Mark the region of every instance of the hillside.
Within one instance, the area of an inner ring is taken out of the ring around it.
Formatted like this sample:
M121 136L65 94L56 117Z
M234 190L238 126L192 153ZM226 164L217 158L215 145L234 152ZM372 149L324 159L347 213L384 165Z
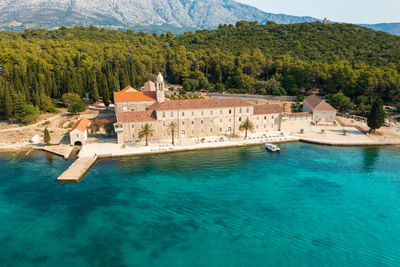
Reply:
M40 30L28 30L23 33L0 32L0 64L4 64L4 77L0 77L0 113L7 117L13 117L20 108L15 107L16 103L30 103L43 111L51 109L50 98L57 99L69 91L83 96L88 93L93 102L102 96L108 102L112 93L129 84L137 88L147 80L155 78L155 74L162 71L169 83L184 85L185 90L197 90L202 89L243 93L299 95L310 89L319 88L326 97L341 91L361 107L366 108L371 99L382 97L385 102L397 104L400 100L400 37L352 25L340 24L325 25L319 22L284 25L269 23L265 25L249 22L238 22L236 26L222 25L216 30L200 30L195 33L189 32L176 36L171 33L161 34L134 33L130 30L126 32L89 27L63 28L54 31Z

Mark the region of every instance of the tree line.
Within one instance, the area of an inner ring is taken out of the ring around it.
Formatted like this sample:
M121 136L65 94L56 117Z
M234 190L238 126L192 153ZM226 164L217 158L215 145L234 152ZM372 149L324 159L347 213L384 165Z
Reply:
M221 25L218 29L189 32L176 36L171 33L161 34L134 33L129 30L125 32L93 27L62 28L50 31L42 29L27 30L23 33L12 33L0 32L0 65L4 65L4 74L0 78L0 114L4 119L13 118L25 123L42 111L56 112L57 101L66 93L73 93L82 98L87 97L93 102L102 99L107 106L112 102L113 93L128 85L139 88L148 80L154 80L157 73L161 71L170 84L183 84L184 90L189 91L204 90L237 93L285 95L300 95L317 88L330 99L340 93L350 101L349 106L356 104L370 105L372 99L379 97L387 103L398 103L400 99L400 37L352 25L340 24L324 25L318 22L287 25L278 25L271 23L260 25L254 22L238 22L237 25ZM345 110L346 105L338 101L342 105Z

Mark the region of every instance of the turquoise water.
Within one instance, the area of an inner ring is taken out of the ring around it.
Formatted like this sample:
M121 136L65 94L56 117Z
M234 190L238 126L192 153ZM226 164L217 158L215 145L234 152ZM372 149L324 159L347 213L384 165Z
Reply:
M251 147L147 156L97 162L79 185L58 185L55 179L70 163L53 156L37 153L28 158L0 155L0 266L237 266L400 266L400 148L335 148L296 143L283 145L280 155L268 153L261 147Z

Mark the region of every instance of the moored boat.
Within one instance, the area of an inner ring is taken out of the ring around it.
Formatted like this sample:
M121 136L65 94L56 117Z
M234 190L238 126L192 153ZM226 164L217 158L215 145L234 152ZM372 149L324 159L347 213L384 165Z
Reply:
M272 152L276 152L280 151L280 148L279 147L275 145L270 143L266 143L265 145L266 149Z

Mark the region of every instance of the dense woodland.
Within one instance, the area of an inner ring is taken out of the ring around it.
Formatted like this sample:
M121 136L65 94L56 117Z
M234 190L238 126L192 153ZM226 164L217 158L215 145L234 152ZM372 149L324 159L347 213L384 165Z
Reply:
M0 80L0 113L3 118L14 118L22 122L24 117L35 116L43 111L55 112L54 102L66 93L75 93L83 97L87 94L92 102L101 98L107 106L112 100L112 93L128 85L138 88L147 80L153 80L158 72L162 72L169 83L183 84L186 91L204 90L259 94L298 95L316 87L344 112L357 104L357 113L364 113L370 106L372 98L380 97L387 103L397 104L400 100L400 37L348 24L325 25L319 22L287 25L278 25L270 22L265 25L260 25L254 22L239 22L235 25L221 25L217 30L200 30L175 36L171 33L161 34L134 33L129 30L125 32L89 27L62 28L51 31L38 29L17 33L0 32L0 65L4 65L4 73Z

